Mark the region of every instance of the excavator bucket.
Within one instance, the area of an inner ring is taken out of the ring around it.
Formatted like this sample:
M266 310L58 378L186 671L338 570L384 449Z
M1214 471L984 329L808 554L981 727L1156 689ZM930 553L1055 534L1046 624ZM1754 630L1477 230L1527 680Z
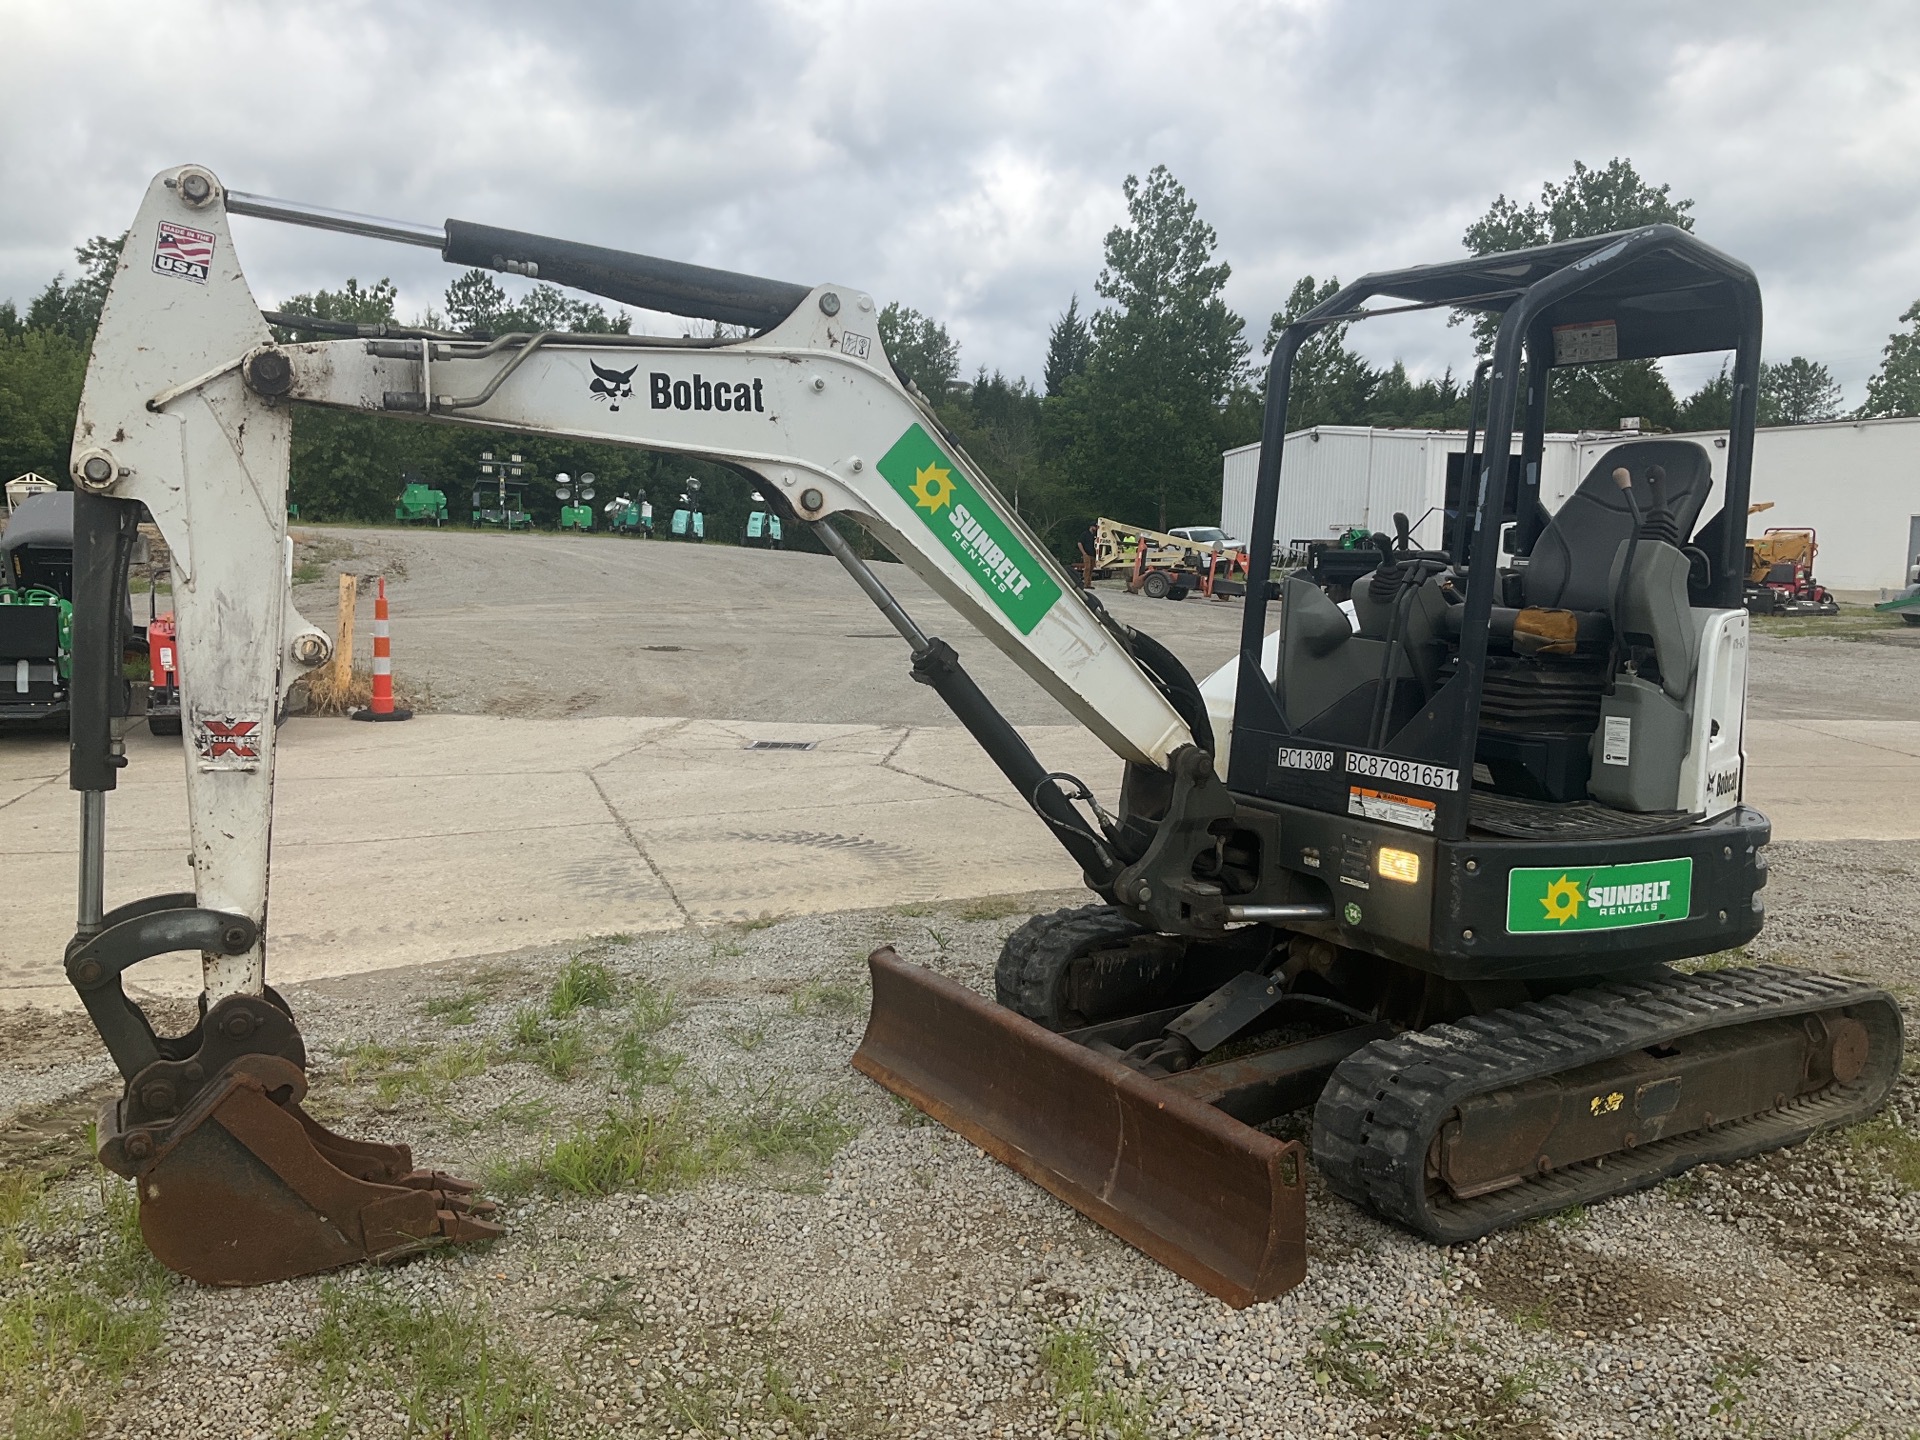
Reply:
M1174 1271L1236 1308L1275 1297L1305 1278L1304 1159L1300 1145L1263 1134L1108 1057L1062 1037L932 971L906 963L889 947L869 956L874 997L867 1030L852 1062L857 1069Z
M240 1286L284 1280L361 1261L389 1262L438 1244L498 1238L504 1231L487 1219L493 1205L467 1198L474 1187L443 1174L413 1170L408 1147L352 1141L319 1126L298 1104L307 1089L302 1069L280 1056L250 1053L229 1063L165 1131L121 1128L123 1100L108 1103L100 1118L101 1163L136 1180L141 1228L149 1248L167 1267L207 1285Z

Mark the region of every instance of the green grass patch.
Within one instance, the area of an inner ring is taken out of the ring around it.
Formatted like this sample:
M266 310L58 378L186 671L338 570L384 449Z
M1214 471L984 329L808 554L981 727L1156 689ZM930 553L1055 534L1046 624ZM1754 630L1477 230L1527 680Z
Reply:
M1677 1203L1683 1203L1691 1199L1701 1191L1702 1182L1697 1172L1687 1171L1666 1181L1660 1186L1661 1192Z
M690 1185L712 1173L710 1158L680 1107L660 1113L638 1111L610 1112L591 1125L579 1125L538 1159L515 1166L489 1187L507 1195L539 1189L603 1196L624 1189L655 1191Z
M1361 1399L1374 1400L1388 1391L1389 1383L1376 1366L1377 1358L1386 1350L1385 1342L1368 1336L1360 1324L1360 1313L1356 1307L1347 1306L1335 1318L1334 1323L1320 1330L1308 1353L1314 1382L1324 1388L1336 1382Z
M14 1292L0 1303L0 1425L25 1440L47 1440L100 1433L99 1419L117 1385L159 1349L168 1299L177 1283L147 1252L138 1227L137 1202L130 1186L102 1171L98 1178L101 1213L87 1222L103 1242L101 1251L71 1269L55 1261L43 1261L32 1276L13 1276ZM45 1194L36 1189L6 1223L8 1229L44 1219Z
M1747 1351L1739 1351L1722 1358L1710 1374L1709 1381L1715 1397L1709 1406L1709 1415L1713 1417L1729 1417L1747 1398L1745 1383L1765 1368L1762 1358Z
M630 1025L647 1034L654 1034L671 1024L679 1015L679 998L650 979L641 978L635 982L629 995L628 1010Z
M1920 1192L1920 1138L1902 1126L1894 1115L1884 1112L1850 1129L1846 1134L1855 1153L1870 1163L1872 1167L1907 1190Z
M734 1113L699 1115L684 1095L662 1111L632 1107L610 1111L593 1123L579 1125L538 1158L502 1170L491 1187L504 1194L523 1194L535 1189L602 1195L624 1190L665 1191L775 1163L824 1165L857 1131L829 1101L802 1102L770 1090Z
M750 1026L739 1026L730 1028L726 1033L736 1046L744 1052L751 1053L757 1051L764 1045L768 1035L768 1025L764 1019Z
M1019 914L1032 914L1032 905L1030 899L1022 896L987 896L956 904L952 912L964 921L981 922L998 920Z
M540 1008L530 1005L521 1007L515 1011L510 1030L510 1040L517 1049L534 1049L543 1044L547 1036L546 1017Z
M603 964L575 955L551 987L547 1003L547 1015L553 1019L562 1019L584 1008L600 1008L612 1004L618 989L613 973Z
M745 934L770 927L778 923L783 917L766 910L755 916L734 922L734 927Z
M1710 973L1751 963L1751 956L1744 947L1719 951L1675 962L1671 968L1682 974Z
M1787 638L1818 637L1845 640L1878 639L1882 632L1905 629L1905 623L1899 613L1875 611L1872 607L1843 604L1839 614L1827 616L1754 616L1751 623L1756 633Z
M889 1098L893 1105L898 1122L908 1128L922 1127L934 1123L928 1115L912 1102L897 1094L890 1094Z
M321 580L326 572L325 564L310 560L300 560L292 569L292 584L310 584Z
M798 1434L811 1435L819 1428L820 1418L815 1408L793 1393L791 1382L776 1364L767 1362L763 1374L767 1409L773 1418L786 1422Z
M9 1230L31 1221L36 1221L44 1215L46 1204L46 1176L37 1171L21 1169L0 1170L0 1230Z
M1530 1332L1541 1332L1552 1328L1551 1308L1547 1301L1541 1300L1514 1312L1511 1317L1512 1323L1520 1330Z
M866 992L863 987L814 981L810 981L795 990L790 997L790 1009L795 1015L808 1016L818 1014L844 1016L859 1015L866 1007Z
M342 1057L342 1077L350 1082L373 1086L378 1107L391 1107L406 1097L418 1098L435 1107L449 1104L456 1082L484 1072L494 1058L491 1047L483 1042L470 1042L444 1047L416 1045L390 1045L369 1041L356 1046Z
M1541 1387L1541 1379L1528 1368L1523 1366L1520 1371L1500 1374L1491 1398L1501 1409L1511 1409L1527 1396L1537 1392Z
M479 1007L488 999L485 994L477 990L468 990L452 996L435 997L424 1004L423 1012L427 1017L440 1019L451 1025L463 1026L475 1023Z
M1538 1217L1529 1223L1534 1226L1559 1231L1569 1231L1583 1228L1589 1223L1590 1213L1584 1205L1575 1205Z
M615 1073L630 1085L664 1084L673 1081L684 1061L684 1056L658 1044L654 1037L678 1017L678 997L650 980L642 978L635 983L628 999L627 1024L614 1041L611 1057Z
M656 1085L672 1083L684 1063L684 1055L661 1046L646 1033L636 1027L630 1027L617 1037L611 1050L611 1058L616 1075L630 1085Z
M324 1388L335 1392L353 1383L380 1385L408 1418L410 1429L450 1440L492 1440L496 1437L541 1437L550 1433L553 1400L540 1368L518 1348L492 1334L483 1315L437 1300L429 1307L416 1307L377 1282L328 1282L321 1291L321 1319L313 1334L286 1347L292 1360L317 1366Z
M579 1030L570 1027L560 1029L548 1037L537 1049L535 1059L540 1068L555 1079L564 1082L573 1079L588 1062L590 1053L586 1038Z
M1087 1435L1110 1437L1114 1440L1149 1440L1158 1432L1153 1420L1160 1396L1122 1391L1114 1382L1105 1357L1111 1338L1096 1324L1087 1322L1050 1329L1041 1339L1038 1349L1040 1368L1051 1389L1063 1421L1077 1421Z

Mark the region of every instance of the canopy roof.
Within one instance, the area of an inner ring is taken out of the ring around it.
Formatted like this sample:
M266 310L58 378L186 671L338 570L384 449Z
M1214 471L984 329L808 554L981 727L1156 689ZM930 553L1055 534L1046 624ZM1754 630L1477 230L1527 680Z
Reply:
M1736 349L1749 328L1757 341L1760 311L1757 281L1749 268L1676 226L1657 225L1534 248L1368 274L1310 313L1315 326L1346 318L1364 318L1368 299L1387 297L1412 304L1501 313L1544 284L1552 287L1540 321L1556 330L1555 364Z

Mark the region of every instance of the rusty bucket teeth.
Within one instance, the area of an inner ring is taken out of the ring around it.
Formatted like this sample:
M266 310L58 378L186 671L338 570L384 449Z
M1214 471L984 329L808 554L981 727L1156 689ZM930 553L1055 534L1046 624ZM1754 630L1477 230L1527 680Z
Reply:
M160 1131L120 1132L118 1103L108 1105L101 1118L102 1162L135 1176L143 1235L154 1254L171 1269L207 1285L238 1286L284 1280L361 1261L387 1262L442 1244L492 1240L505 1232L490 1220L492 1203L471 1198L475 1186L440 1173L414 1169L408 1147L350 1140L325 1129L300 1107L306 1080L299 1067L279 1056L252 1054L234 1061L209 1082L179 1119Z
M886 947L870 955L874 999L867 1032L852 1061L856 1068L1163 1264L1236 1308L1274 1297L1298 1283L1305 1274L1304 1156L1298 1144L1275 1139L1088 1048L1075 1044L931 971L908 964Z

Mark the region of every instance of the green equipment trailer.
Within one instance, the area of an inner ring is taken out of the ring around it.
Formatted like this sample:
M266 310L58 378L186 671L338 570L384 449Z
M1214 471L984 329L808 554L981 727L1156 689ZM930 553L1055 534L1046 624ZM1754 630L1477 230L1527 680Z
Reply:
M1912 584L1898 596L1875 605L1876 612L1896 614L1909 626L1920 626L1920 583Z
M395 506L394 519L404 523L430 523L436 526L444 525L450 516L445 492L416 481L408 481Z

